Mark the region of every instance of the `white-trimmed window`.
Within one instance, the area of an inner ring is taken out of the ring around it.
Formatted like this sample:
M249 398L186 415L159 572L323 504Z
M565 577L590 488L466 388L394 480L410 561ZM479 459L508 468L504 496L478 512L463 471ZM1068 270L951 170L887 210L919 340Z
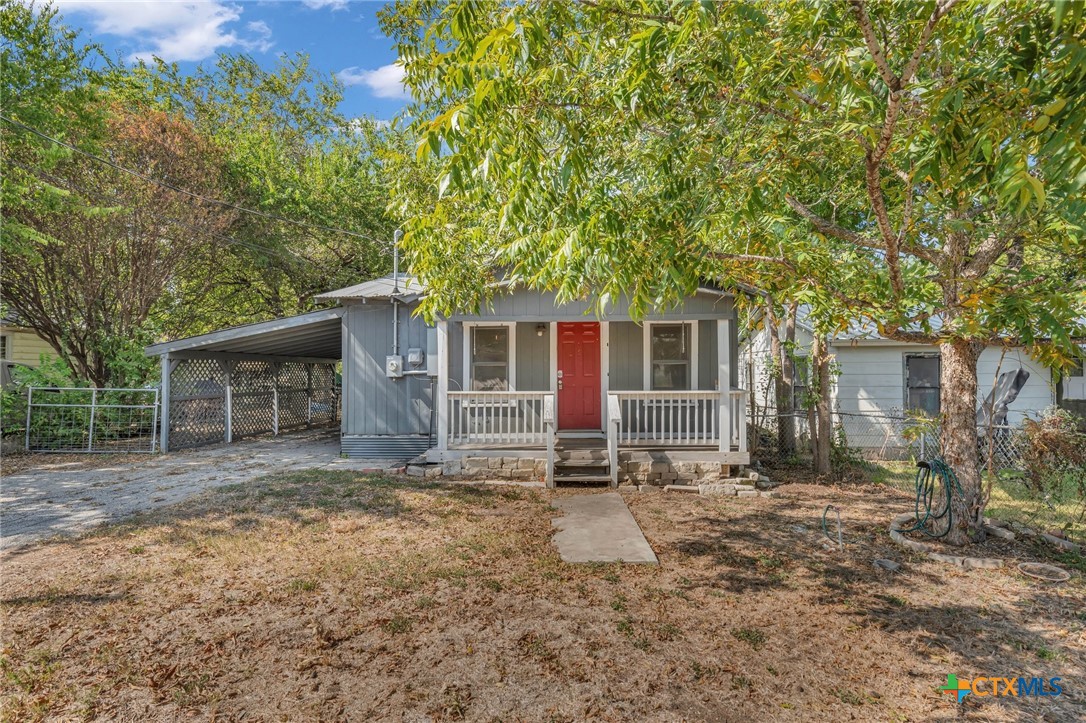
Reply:
M923 354L909 354L905 355L906 409L912 411L919 411L930 417L938 417L940 413L940 393L941 389L940 358L938 354L925 353Z
M697 363L697 325L689 323L651 322L646 325L646 356L648 360L646 375L646 388L650 390L677 391L696 388Z
M472 391L509 391L515 388L514 370L515 366L515 324L501 324L499 325L465 325L467 341L465 352L465 368L466 372L465 389Z
M9 361L11 349L11 338L7 335L0 335L0 359Z

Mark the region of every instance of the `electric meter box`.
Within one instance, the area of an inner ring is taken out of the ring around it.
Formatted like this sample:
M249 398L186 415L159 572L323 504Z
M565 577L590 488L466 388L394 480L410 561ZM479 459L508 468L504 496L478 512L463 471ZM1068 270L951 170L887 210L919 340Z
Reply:
M403 357L400 355L386 355L385 368L386 376L390 378L399 378L403 376Z

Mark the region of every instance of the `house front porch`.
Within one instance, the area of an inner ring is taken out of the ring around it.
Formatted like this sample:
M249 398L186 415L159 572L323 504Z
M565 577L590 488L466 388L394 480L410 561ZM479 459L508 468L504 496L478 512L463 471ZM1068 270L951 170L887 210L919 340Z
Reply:
M668 484L714 479L750 462L746 436L746 391L732 387L734 349L731 320L712 316L656 318L638 324L628 319L609 319L596 322L528 319L448 319L437 323L436 433L433 447L426 454L427 462L444 464L444 473L524 479L544 477L550 487L561 481Z

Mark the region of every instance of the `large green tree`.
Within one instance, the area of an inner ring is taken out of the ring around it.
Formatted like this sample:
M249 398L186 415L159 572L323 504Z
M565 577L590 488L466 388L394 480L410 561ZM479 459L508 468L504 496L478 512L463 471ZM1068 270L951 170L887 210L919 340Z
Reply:
M348 119L337 111L343 92L338 82L312 69L305 55L285 56L267 70L246 56L221 55L215 64L184 75L177 66L160 62L127 70L123 81L134 99L148 96L161 107L186 118L223 149L231 201L269 215L239 214L228 235L239 242L217 264L218 284L200 307L202 327L300 312L310 307L312 294L378 275L390 267L390 243L395 223L386 211L390 201L390 177L381 162L381 151L395 132L367 118ZM184 297L176 298L177 305L188 304Z
M384 16L385 29L396 36L413 94L422 152L440 157L439 200L430 213L411 220L405 242L415 267L432 285L431 309L481 300L487 279L502 268L528 284L556 288L566 297L593 295L601 304L623 292L639 307L675 301L705 275L775 288L812 305L827 325L865 319L890 339L939 345L942 355L942 447L963 488L954 498L954 544L982 535L983 505L974 416L979 352L987 344L1024 345L1052 365L1068 357L1084 306L1083 188L1086 183L1086 33L1081 4L941 0L937 2L637 3L599 1L523 4L401 2ZM457 215L455 207L474 203L478 213Z

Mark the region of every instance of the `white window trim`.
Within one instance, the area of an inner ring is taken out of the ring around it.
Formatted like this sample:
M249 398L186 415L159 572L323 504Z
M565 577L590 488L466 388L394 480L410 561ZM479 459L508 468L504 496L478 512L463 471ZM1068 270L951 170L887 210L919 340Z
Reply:
M699 389L698 363L699 351L699 335L700 325L698 321L677 320L644 321L643 346L643 391L658 391L652 389L652 369L651 328L656 325L668 325L685 324L690 327L690 376L687 391L694 391Z
M13 354L12 346L13 344L13 335L9 334L2 334L0 336L3 340L3 353L0 358L6 361L12 360Z
M509 350L509 391L516 391L516 332L517 322L463 322L463 355L462 390L471 391L472 356L472 336L475 328L485 328L504 327L508 328Z
M940 359L940 352L925 352L904 352L902 356L902 408L905 412L909 412L909 391L908 360L911 358L931 358ZM940 414L942 413L941 404L941 391L943 387L943 383L940 370L939 388L940 396Z

